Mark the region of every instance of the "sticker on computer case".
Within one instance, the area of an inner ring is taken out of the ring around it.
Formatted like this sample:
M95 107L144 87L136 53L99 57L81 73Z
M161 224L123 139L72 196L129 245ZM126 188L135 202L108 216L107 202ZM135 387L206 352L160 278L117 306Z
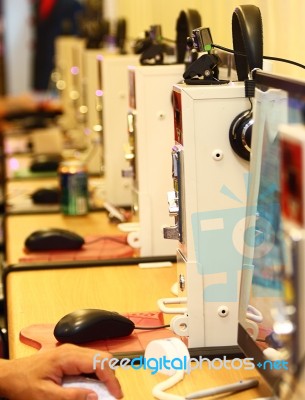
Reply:
M256 268L262 268L265 261L269 259L270 255L273 251L275 238L273 225L262 215L258 217L257 208L253 207L243 207L195 213L192 216L192 226L197 268L198 274L203 276L205 289L203 295L206 302L221 301L233 302L238 300L239 292L239 278L242 268L247 268L247 266L254 265L254 275Z
M128 97L129 103L129 107L132 109L136 109L136 90L135 75L135 71L131 69L129 69L128 74L128 79L129 95L129 99Z
M242 266L243 234L245 225L246 207L238 208L195 213L192 216L192 222L194 243L198 273L208 279L208 275L213 276L217 279L219 276L219 283L214 282L205 287L204 294L205 301L237 301L238 297L238 274L241 270Z
M174 124L175 142L180 144L183 145L183 135L182 114L182 104L181 93L174 90L172 96L173 94L173 102L174 120Z
M303 143L289 140L281 139L280 143L281 149L281 204L283 216L287 219L294 222L298 225L304 227L303 194Z

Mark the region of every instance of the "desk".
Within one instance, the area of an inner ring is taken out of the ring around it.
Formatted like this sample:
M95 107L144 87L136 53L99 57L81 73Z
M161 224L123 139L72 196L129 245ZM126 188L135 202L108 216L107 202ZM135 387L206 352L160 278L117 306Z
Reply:
M25 345L19 341L19 332L24 328L34 324L55 323L65 314L79 308L96 307L121 312L157 311L156 301L161 297L171 297L170 288L176 280L176 266L157 269L140 269L137 265L39 270L15 272L10 272L7 277L7 308L10 356L14 358L26 356L35 353L35 349ZM22 254L22 244L26 236L33 231L45 227L57 227L73 230L82 235L86 235L99 232L118 233L118 226L109 224L107 214L103 212L92 212L85 216L69 217L57 214L23 215L8 215L6 223L7 251L7 260L9 264L16 263ZM176 386L168 391L181 395L203 388L234 382L243 378L250 378L258 374L254 371L240 371L230 370L210 371L205 364L202 370L194 371ZM119 369L116 373L121 382L125 396L125 400L144 400L152 399L151 388L157 383L165 379L162 375L153 375L148 371L123 370ZM252 399L270 394L266 385L260 377L260 387L235 395L233 400Z
M121 233L115 224L110 224L108 220L108 216L106 212L98 211L96 212L91 212L84 216L65 216L61 214L42 214L20 215L7 215L5 223L6 253L6 260L8 264L15 264L24 255L23 250L23 244L27 236L34 231L45 228L59 228L71 230L83 236L98 234L106 234L108 235Z
M6 185L6 213L20 213L59 212L59 204L51 205L53 204L41 205L37 205L32 202L31 195L35 190L42 188L51 188L58 187L58 178L54 177L47 177L49 178L23 179L7 180ZM105 196L105 188L104 179L100 177L89 176L88 183L88 187L90 195L90 208L94 210L103 207Z
M8 322L10 357L15 358L29 355L37 351L21 343L18 337L20 330L27 326L38 323L55 323L66 313L78 308L95 307L103 308L120 312L152 311L157 310L156 302L158 298L171 296L170 287L176 279L176 266L166 268L154 269L141 269L135 264L134 266L120 266L54 270L10 272L7 277L7 300ZM245 378L257 377L257 373L253 371L235 370L209 370L206 364L203 369L194 371L168 392L183 395L192 391L233 382ZM125 370L117 369L116 374L120 381L125 395L124 400L143 400L153 399L151 392L152 386L166 378L160 374L152 375L146 370ZM231 400L248 400L269 395L269 389L259 376L260 383L259 387L234 395Z

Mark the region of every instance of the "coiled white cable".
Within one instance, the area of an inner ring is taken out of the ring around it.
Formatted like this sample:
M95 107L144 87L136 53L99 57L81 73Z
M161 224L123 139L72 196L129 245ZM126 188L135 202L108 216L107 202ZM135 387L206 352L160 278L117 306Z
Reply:
M258 309L251 305L248 305L247 309L246 316L249 320L259 323L261 323L263 320L263 316L261 312Z
M174 338L155 340L149 342L145 350L145 358L163 359L165 357L168 362L170 362L178 358L185 360L187 365L190 359L190 355L187 346L178 337L172 337ZM165 391L175 385L184 378L184 369L176 369L172 365L169 367L164 365L157 371L170 376L164 381L159 383L153 387L152 392L154 397L160 400L185 400L184 396L180 396L169 393L165 393Z
M181 396L169 393L165 393L165 390L169 389L175 385L184 378L184 371L180 370L173 375L164 381L154 386L153 390L152 391L153 396L160 400L185 400L185 398Z

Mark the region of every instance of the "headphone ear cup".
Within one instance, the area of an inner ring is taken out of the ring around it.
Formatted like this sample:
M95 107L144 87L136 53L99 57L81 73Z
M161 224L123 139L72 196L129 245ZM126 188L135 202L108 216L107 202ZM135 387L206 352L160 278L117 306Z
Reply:
M252 112L249 110L239 114L233 121L230 126L229 137L230 143L232 148L237 155L247 161L250 161L251 144L252 128L253 122Z

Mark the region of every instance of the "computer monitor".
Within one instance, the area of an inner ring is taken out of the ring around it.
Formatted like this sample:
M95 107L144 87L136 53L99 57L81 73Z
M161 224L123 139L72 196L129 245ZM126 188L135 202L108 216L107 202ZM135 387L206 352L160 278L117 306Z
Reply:
M297 313L300 308L296 294L298 284L294 281L296 274L291 268L295 268L295 261L288 266L287 259L297 260L303 245L297 241L288 249L284 234L281 210L280 149L280 138L279 129L284 124L304 123L305 97L305 82L259 71L255 75L256 86L254 116L252 135L249 186L247 206L246 229L241 277L241 284L238 331L238 344L247 357L252 357L256 367L270 385L275 396L279 396L288 379L293 375L304 356L300 350L298 332L300 328Z

